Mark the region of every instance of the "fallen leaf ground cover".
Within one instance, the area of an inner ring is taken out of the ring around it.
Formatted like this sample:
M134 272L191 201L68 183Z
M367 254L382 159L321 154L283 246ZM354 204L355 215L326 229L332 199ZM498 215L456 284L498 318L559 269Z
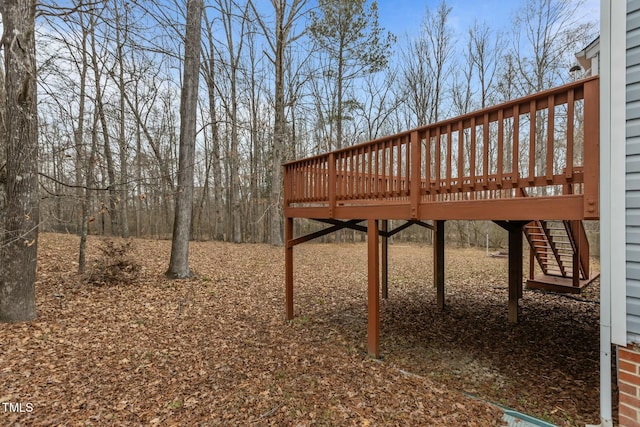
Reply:
M366 244L306 244L295 248L295 321L283 321L284 250L265 245L194 242L191 246L191 263L196 279L171 281L164 278L171 242L135 239L132 255L141 266L137 282L128 285L98 286L84 284L76 273L78 240L76 236L43 234L40 241L37 292L38 320L24 324L0 324L0 401L30 403L34 411L22 413L0 411L0 425L156 425L167 426L266 425L369 425L480 426L501 425L501 411L483 401L496 402L566 426L598 421L598 317L597 284L578 300L526 290L522 302L522 321L516 325L507 323L507 260L487 257L479 250L447 248L447 309L437 311L432 279L431 246L391 244L389 299L381 302L381 362L366 356ZM98 256L101 238L89 238L89 258Z

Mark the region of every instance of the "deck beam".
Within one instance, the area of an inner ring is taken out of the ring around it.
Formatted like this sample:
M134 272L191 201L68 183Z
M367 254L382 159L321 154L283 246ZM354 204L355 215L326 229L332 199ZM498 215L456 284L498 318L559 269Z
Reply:
M534 197L517 197L505 199L475 200L466 200L439 202L420 202L418 220L489 220L520 221L535 218L541 220L583 220L583 195L564 195L562 196ZM354 201L352 205L338 205L333 211L333 218L347 220L355 218L371 218L393 220L411 220L411 207L410 203L389 202L384 200L373 200L366 203L358 203ZM285 207L285 216L299 218L322 219L330 218L329 206L301 207Z

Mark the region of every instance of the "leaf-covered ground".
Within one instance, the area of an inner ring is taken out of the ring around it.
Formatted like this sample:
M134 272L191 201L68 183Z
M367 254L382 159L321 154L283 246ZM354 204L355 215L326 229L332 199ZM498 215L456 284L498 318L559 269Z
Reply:
M34 411L18 413L0 410L0 425L109 425L208 426L221 425L362 426L371 425L478 426L501 425L501 411L483 401L496 402L565 426L598 421L598 313L597 284L578 300L525 290L520 323L515 325L507 323L507 260L487 257L482 250L447 248L447 310L437 311L432 279L432 249L427 246L396 244L390 250L390 298L381 303L381 362L366 357L366 246L362 244L306 244L295 248L295 287L296 319L290 323L283 321L284 250L266 245L239 245L209 242L191 244L191 266L199 276L191 280L169 281L164 278L170 247L169 241L135 240L134 257L143 265L138 283L120 286L97 286L82 284L75 272L78 240L75 236L43 234L40 241L37 291L38 319L26 324L0 325L0 402L31 403ZM90 238L90 257L98 255L99 238Z

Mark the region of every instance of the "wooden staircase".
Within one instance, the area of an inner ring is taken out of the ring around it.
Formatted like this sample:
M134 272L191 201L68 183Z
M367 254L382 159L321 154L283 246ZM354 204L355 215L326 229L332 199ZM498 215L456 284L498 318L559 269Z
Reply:
M599 275L590 275L589 258L589 244L583 222L579 220L569 220L549 221L535 220L524 226L523 231L530 246L530 274L527 284L527 288L548 290L567 293L578 293ZM535 266L536 260L543 273L534 276Z

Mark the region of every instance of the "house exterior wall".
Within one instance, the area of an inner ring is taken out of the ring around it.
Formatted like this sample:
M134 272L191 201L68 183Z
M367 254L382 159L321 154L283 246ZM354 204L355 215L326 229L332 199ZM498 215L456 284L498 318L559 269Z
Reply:
M619 425L625 427L640 427L640 346L640 271L640 0L626 0L626 46L624 58L626 62L624 114L625 148L625 244L626 338L626 346L614 339L618 345L617 374L618 396L619 400L618 411ZM614 111L615 94L612 94L610 118L606 118L613 129L617 125L613 122L617 116ZM615 283L611 282L612 299L611 309L615 314ZM617 139L612 136L609 141L602 141L614 147ZM618 245L613 236L608 236L612 248ZM611 60L611 69L623 65ZM612 24L609 30L612 37L615 30L612 19ZM614 43L611 49L612 58L616 55ZM612 183L610 191L615 192L617 187ZM612 173L602 168L600 173ZM611 164L615 164L612 153Z
M625 194L626 210L626 280L627 342L632 343L640 343L640 0L628 0L627 5L626 77L626 163L626 190Z
M620 426L631 427L640 427L640 351L635 347L630 346L626 348L621 347L619 350L618 373L619 403L618 417Z

